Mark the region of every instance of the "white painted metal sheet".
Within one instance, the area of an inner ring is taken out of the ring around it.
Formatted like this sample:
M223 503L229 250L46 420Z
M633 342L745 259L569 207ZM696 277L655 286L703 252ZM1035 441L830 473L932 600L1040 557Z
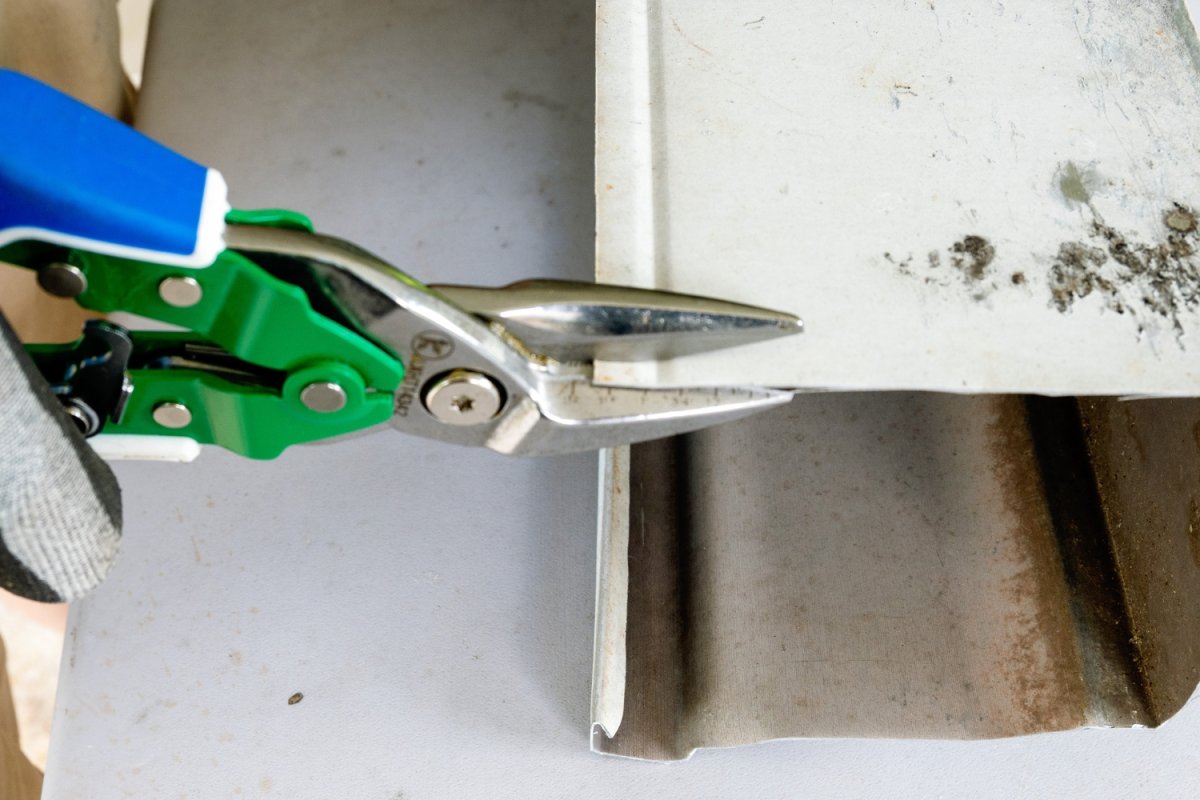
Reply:
M810 388L1190 395L1200 393L1200 237L1195 210L1200 207L1200 148L1195 132L1200 113L1200 49L1183 0L1130 3L1119 0L934 0L848 3L819 0L601 0L598 33L598 278L718 296L790 311L806 321L805 335L730 352L641 366L608 365L602 375L615 383L662 384L749 383Z

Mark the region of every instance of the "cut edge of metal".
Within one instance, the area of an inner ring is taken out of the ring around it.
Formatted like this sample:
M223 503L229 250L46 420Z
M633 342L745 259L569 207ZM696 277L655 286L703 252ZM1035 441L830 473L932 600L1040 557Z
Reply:
M597 534L594 639L591 703L591 750L602 753L602 737L612 738L620 727L624 712L626 671L626 633L629 571L628 564L628 545L630 516L629 481L630 446L599 451L599 494Z
M685 761L698 748L681 745L678 726L685 681L682 601L680 537L684 530L678 515L691 506L682 455L688 436L675 436L629 446L621 484L625 489L622 502L626 534L618 555L615 548L611 555L622 559L626 587L619 667L623 678L619 693L613 691L610 702L621 705L621 725L607 736L594 729L593 751L608 757L657 762ZM629 609L648 608L669 609L665 614L629 616ZM635 540L628 527L636 521L638 534ZM639 648L632 655L629 647Z

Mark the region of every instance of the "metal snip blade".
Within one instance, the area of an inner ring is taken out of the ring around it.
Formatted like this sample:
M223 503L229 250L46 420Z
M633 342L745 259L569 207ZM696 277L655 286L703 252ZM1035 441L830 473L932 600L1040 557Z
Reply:
M527 402L513 409L492 431L485 445L497 451L517 455L566 453L609 447L682 434L743 417L786 403L792 399L792 392L759 388L639 389L597 386L584 376L547 375L539 387L537 402Z
M653 290L557 280L528 280L497 288L442 285L429 287L457 306L503 328L531 351L563 362L604 360L625 362L655 360L737 346L801 332L804 324L791 314L709 298Z

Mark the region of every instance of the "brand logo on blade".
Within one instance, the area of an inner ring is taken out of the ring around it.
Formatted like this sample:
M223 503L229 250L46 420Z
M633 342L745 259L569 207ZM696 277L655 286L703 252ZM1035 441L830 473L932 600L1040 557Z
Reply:
M436 331L426 331L416 335L413 339L411 345L413 352L428 361L440 360L449 357L454 351L454 342L445 335Z
M415 351L411 357L405 373L403 382L397 392L394 413L397 417L407 417L417 395L425 367L425 360Z

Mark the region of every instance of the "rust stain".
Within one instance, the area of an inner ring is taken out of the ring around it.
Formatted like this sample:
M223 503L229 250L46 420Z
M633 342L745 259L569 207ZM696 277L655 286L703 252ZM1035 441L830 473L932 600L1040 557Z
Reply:
M1099 274L1097 270L1107 262L1107 255L1103 249L1076 242L1062 243L1049 271L1051 298L1054 307L1061 312L1067 312L1074 302L1095 292L1108 298L1106 304L1111 310L1124 314L1124 304L1116 300L1117 290L1113 282Z
M1064 196L1089 210L1092 218L1085 235L1076 240L1059 243L1042 276L1020 271L1010 273L1004 281L994 276L997 248L985 237L972 232L942 251L932 249L923 260L886 252L882 256L898 273L938 288L963 287L975 301L983 301L996 291L1044 283L1049 293L1049 307L1063 314L1071 313L1078 302L1091 297L1107 310L1130 319L1139 337L1147 331L1165 327L1174 333L1176 344L1183 349L1187 315L1200 309L1200 213L1179 201L1162 210L1160 235L1141 241L1106 224L1092 205L1082 173L1067 171L1059 181Z
M1163 233L1157 240L1141 242L1106 224L1095 209L1090 209L1093 219L1086 239L1061 244L1048 272L1052 307L1063 313L1069 312L1077 301L1093 295L1100 298L1105 308L1132 318L1140 335L1151 321L1167 322L1175 334L1177 343L1182 349L1184 330L1181 316L1200 307L1200 236L1196 211L1178 201L1162 212Z
M988 269L994 260L996 252L995 247L984 237L972 234L953 244L950 248L952 265L971 281L981 281L986 275Z
M993 734L1004 735L1074 728L1082 723L1088 695L1080 669L1080 660L1063 571L1044 491L1036 465L1037 460L1022 399L1014 397L998 400L996 414L989 427L989 448L993 455L993 475L1014 521L1007 539L1010 547L995 556L1013 568L1003 584L1008 599L1005 622L1008 633L1002 651L992 659L998 670L998 680L1012 689L1012 716L995 715Z
M890 252L884 252L883 257L903 275L919 279L926 285L948 288L954 285L966 286L974 300L983 300L999 287L992 277L992 268L997 256L997 250L994 244L984 236L972 233L966 235L943 250L931 250L918 264L911 254L902 258L897 258ZM1009 277L1009 284L1015 286L1023 284L1025 279L1024 273L1017 273ZM949 269L943 268L943 264L949 265Z
M1200 665L1196 658L1193 620L1197 617L1193 569L1200 566L1200 511L1195 481L1195 457L1163 444L1167 439L1184 444L1189 428L1200 450L1200 422L1184 421L1182 430L1176 427L1194 400L1170 400L1126 402L1107 399L1081 402L1089 453L1093 462L1101 507L1111 533L1121 589L1129 618L1138 669L1142 677L1153 725L1172 716L1190 697L1200 676Z

